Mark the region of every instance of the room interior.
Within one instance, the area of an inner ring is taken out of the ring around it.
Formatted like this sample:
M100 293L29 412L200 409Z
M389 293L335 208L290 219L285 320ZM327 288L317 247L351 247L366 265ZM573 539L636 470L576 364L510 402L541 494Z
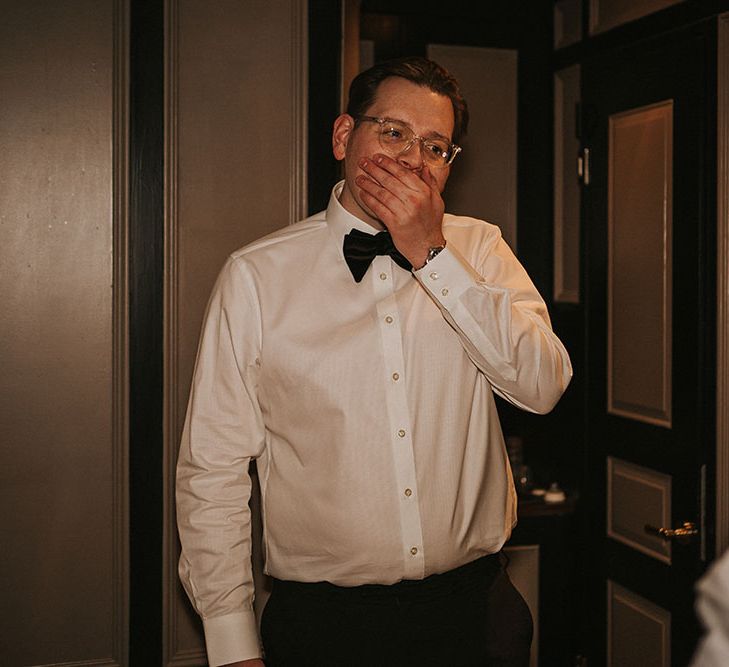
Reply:
M546 301L554 328L570 352L576 375L558 407L546 417L528 414L498 403L504 431L520 467L520 520L506 548L537 623L532 665L687 665L702 631L693 611L695 583L729 544L729 2L725 0L566 0L463 2L348 0L84 0L8 2L0 26L0 290L5 312L2 341L0 559L4 596L0 653L4 665L206 665L200 625L178 581L173 475L200 325L211 286L227 254L244 244L323 208L341 171L331 154L331 122L342 109L349 80L369 63L404 54L428 55L452 68L472 105L473 123L445 196L448 209L497 223ZM266 588L258 548L254 553L262 606ZM553 503L531 491L551 489Z

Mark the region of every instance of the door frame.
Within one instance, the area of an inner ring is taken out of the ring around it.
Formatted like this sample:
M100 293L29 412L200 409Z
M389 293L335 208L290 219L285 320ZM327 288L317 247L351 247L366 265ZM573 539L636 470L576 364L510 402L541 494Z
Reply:
M716 448L716 557L729 547L729 12L718 16L717 73L717 335Z

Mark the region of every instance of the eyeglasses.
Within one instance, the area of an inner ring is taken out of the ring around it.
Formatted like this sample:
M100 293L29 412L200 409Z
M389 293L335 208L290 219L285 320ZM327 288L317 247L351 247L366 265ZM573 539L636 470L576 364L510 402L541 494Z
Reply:
M421 142L423 159L430 167L441 168L450 165L462 148L441 138L427 138L416 135L410 127L399 121L363 115L358 117L358 121L367 121L379 124L378 136L381 147L394 156L398 156L408 151L416 141Z

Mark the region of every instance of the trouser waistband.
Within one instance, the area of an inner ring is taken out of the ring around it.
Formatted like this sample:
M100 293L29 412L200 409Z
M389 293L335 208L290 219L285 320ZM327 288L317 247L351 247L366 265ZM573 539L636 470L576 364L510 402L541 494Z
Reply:
M274 579L274 586L278 592L341 598L414 598L424 596L446 595L458 590L464 589L476 581L494 575L502 569L502 552L484 556L449 571L431 575L421 580L404 580L390 585L384 584L366 584L349 587L338 586L328 582L302 582Z

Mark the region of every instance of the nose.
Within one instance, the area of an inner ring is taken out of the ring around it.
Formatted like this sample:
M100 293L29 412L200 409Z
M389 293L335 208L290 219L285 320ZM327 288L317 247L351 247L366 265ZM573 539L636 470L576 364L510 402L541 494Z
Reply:
M397 157L397 161L408 169L415 170L421 169L423 165L422 146L422 142L416 138L414 138L402 151Z

